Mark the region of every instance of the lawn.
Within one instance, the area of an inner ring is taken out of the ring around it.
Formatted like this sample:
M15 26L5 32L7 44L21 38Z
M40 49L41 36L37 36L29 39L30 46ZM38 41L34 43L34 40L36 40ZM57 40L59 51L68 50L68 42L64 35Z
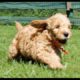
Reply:
M0 25L0 77L3 78L45 78L43 77L50 78L75 78L73 77L78 78L80 78L80 33L79 29L72 29L72 34L73 34L71 38L68 42L68 43L65 47L65 49L69 51L69 54L65 55L64 54L62 60L63 64L67 65L67 67L65 69L61 70L57 69L59 70L53 70L48 68L47 65L40 64L40 66L36 61L33 65L31 61L27 61L25 62L21 60L22 61L18 62L15 60L11 61L13 62L8 62L7 60L8 48L11 42L11 41L15 35L17 31L16 30L15 26L13 25Z

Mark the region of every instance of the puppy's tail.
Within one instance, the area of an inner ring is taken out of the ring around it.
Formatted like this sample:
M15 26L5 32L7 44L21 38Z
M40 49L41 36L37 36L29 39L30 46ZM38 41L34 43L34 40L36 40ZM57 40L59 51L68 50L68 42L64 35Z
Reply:
M23 28L22 26L19 22L15 21L16 25L16 29L19 31Z

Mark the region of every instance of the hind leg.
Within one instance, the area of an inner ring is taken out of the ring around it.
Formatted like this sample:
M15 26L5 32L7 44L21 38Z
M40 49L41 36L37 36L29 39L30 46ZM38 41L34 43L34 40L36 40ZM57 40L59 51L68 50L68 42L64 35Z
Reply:
M9 48L9 52L8 57L9 60L13 59L18 55L18 51L17 46L18 41L15 37L15 39L13 39L12 43Z

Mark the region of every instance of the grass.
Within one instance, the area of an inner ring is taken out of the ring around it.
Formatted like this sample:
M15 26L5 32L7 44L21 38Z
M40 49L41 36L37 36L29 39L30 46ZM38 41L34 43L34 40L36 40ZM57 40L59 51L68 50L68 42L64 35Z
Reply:
M0 16L5 16L3 15L8 16L29 16L27 17L31 16L34 17L32 16L43 17L48 17L56 13L57 12L66 13L66 10L64 9L0 9L1 13L0 11Z
M80 78L80 40L79 35L80 37L80 33L79 29L72 29L72 34L73 34L71 38L68 42L68 43L65 47L65 49L69 51L69 54L65 55L64 54L62 60L65 65L67 65L67 68L62 70L54 70L50 69L45 65L41 64L39 65L36 61L33 65L31 61L27 62L29 61L25 62L21 60L22 61L18 62L15 60L11 61L13 62L8 62L7 60L8 48L11 42L11 41L15 35L16 34L16 30L15 26L11 25L0 25L0 77L3 78L46 78L44 77L49 78L75 78L73 77L78 78Z

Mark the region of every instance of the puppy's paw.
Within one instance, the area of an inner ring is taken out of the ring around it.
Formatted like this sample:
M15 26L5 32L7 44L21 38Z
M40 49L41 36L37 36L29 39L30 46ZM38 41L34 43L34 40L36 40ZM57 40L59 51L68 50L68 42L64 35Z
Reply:
M51 64L48 66L52 69L64 69L64 65L63 65L59 63L54 63L56 64Z

